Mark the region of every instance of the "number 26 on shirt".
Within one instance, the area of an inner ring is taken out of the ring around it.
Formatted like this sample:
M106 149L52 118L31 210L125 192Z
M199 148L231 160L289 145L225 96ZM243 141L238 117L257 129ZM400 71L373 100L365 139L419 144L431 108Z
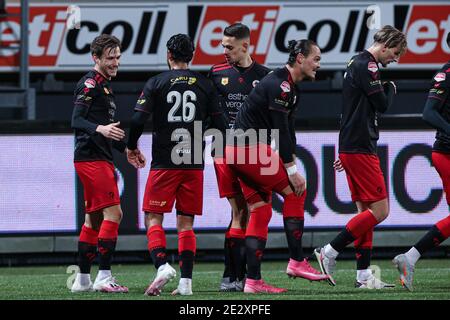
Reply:
M167 103L173 103L172 107L168 113L168 122L192 122L195 117L195 111L196 107L193 102L196 102L197 100L196 94L192 91L188 90L183 92L183 94L177 91L170 91L167 95ZM175 115L180 107L182 105L182 115Z

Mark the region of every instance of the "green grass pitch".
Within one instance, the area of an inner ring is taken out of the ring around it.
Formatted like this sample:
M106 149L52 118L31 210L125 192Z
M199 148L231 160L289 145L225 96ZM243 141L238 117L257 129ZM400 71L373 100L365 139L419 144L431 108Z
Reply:
M402 288L399 283L397 271L389 260L377 260L372 263L380 268L382 279L386 282L395 283L397 288L380 290L364 290L354 288L355 274L355 263L351 261L338 261L336 275L337 287L332 287L325 283L312 283L303 279L289 279L285 273L286 262L263 262L263 277L268 283L287 288L289 292L278 295L271 295L263 294L253 295L241 293L221 293L217 291L223 268L222 263L197 263L194 268L193 283L194 296L171 296L170 294L176 287L179 278L169 283L165 288L161 296L155 297L146 297L143 293L149 282L155 276L155 269L151 264L127 265L113 265L113 273L120 284L127 285L131 291L127 294L81 293L73 294L67 289L67 281L71 274L66 273L68 266L26 267L0 267L0 300L17 299L23 300L32 299L48 300L55 299L61 299L65 300L79 299L168 300L223 300L306 300L310 299L321 300L336 300L340 299L363 300L435 299L442 300L450 300L450 261L444 259L440 260L423 260L417 263L415 276L415 292L409 292ZM95 277L96 268L92 270ZM318 267L314 261L313 266Z

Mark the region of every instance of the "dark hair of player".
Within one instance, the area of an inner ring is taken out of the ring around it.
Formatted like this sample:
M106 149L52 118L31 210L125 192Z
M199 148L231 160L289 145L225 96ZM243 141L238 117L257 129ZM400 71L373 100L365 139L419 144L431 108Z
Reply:
M188 35L184 34L175 34L168 40L166 45L168 50L172 55L172 58L176 61L189 63L192 59L195 48L192 39Z
M392 26L386 24L384 27L375 33L373 38L375 42L383 44L388 48L392 48L396 47L400 45L401 53L402 55L405 51L407 46L406 35L400 31Z
M300 53L304 56L307 57L311 52L312 47L317 45L314 41L306 39L301 39L303 40L290 40L288 43L289 57L287 63L288 65L292 66L295 64L297 55Z
M90 48L91 54L96 56L100 59L105 49L112 50L118 47L119 49L121 48L121 44L119 39L114 36L106 34L100 34L102 35L96 37L92 42Z
M246 39L250 37L250 32L249 28L245 25L241 23L235 23L225 28L223 34L225 35L223 36L234 37L239 40Z

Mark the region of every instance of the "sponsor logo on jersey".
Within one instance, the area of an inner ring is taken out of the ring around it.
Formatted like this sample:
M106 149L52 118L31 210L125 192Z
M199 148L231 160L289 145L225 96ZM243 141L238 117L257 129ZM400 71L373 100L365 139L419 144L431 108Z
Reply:
M256 87L256 86L259 82L259 80L255 80L252 82L252 86L255 87Z
M378 67L377 63L373 62L369 62L368 65L368 70L373 73L377 72L378 71Z
M137 104L141 105L145 103L146 101L146 99L143 92L142 91L137 101Z
M92 99L93 98L85 95L80 94L82 95L77 95L77 100L86 101L88 101Z
M381 85L381 81L379 80L374 80L376 81L371 81L370 84L372 86L376 86Z
M96 84L95 80L91 78L89 78L85 80L84 85L88 88L95 88Z
M440 89L437 89L434 88L430 89L429 93L431 94L435 94L440 95L444 93L444 90Z
M196 77L189 77L188 81L188 85L192 85L196 83L197 79Z
M446 74L442 72L441 72L437 74L436 75L434 78L435 81L440 82L444 81L446 78Z
M227 77L223 77L221 80L221 84L225 86L229 83L229 78Z
M286 93L291 91L291 88L289 82L285 81L284 80L280 86L280 87L284 93L285 91Z
M289 102L281 100L282 99L276 99L273 101L277 104L281 105L285 107L288 107L289 106Z
M194 83L198 80L194 77L181 76L179 77L170 79L171 84L179 84L186 83L189 85L195 84Z

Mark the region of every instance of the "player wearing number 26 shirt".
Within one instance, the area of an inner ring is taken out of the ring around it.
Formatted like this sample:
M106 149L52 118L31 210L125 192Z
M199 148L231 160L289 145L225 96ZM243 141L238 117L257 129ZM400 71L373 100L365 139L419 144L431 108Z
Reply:
M137 141L143 130L144 124L151 114L153 124L152 147L152 161L143 202L143 210L146 214L145 221L147 230L148 248L154 264L158 271L156 277L145 293L149 295L159 295L164 285L176 276L175 270L167 263L165 234L162 225L164 213L171 212L175 200L177 213L178 245L180 260L181 278L175 294L188 295L192 294L191 280L196 246L196 239L193 229L194 215L202 215L203 175L203 152L204 146L202 133L207 120L216 128L223 132L227 129L226 119L220 107L216 91L210 80L198 73L188 69L188 64L193 57L194 45L188 35L178 34L171 37L167 43L167 57L170 70L162 73L148 80L137 102L131 124L127 155L130 163L139 168L145 166L145 158L137 147Z

